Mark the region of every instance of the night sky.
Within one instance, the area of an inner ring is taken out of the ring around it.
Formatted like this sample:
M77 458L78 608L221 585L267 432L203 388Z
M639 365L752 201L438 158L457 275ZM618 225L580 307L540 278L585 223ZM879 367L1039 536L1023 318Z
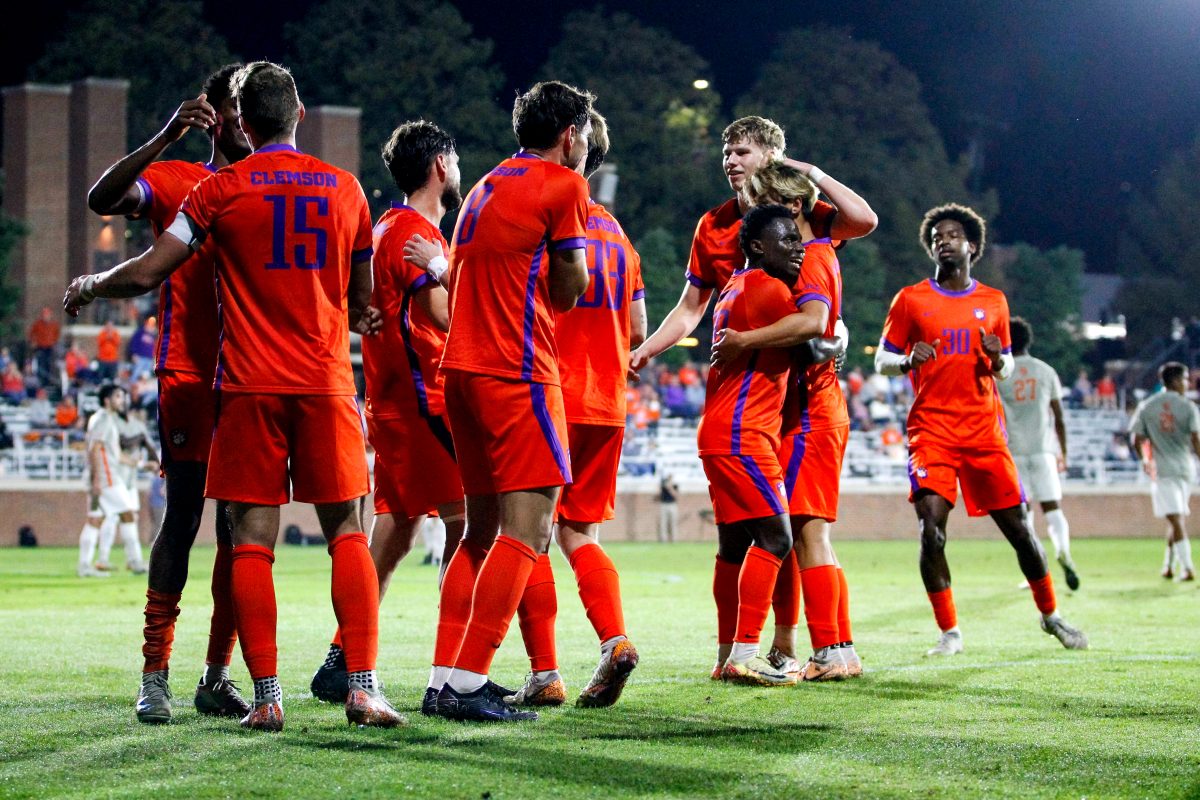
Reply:
M657 2L653 0L606 0L607 10L628 12L648 24L665 28L699 52L712 66L711 80L729 108L756 77L758 65L750 53L768 52L779 32L798 25L824 24L848 28L856 38L877 40L920 78L927 102L952 158L964 152L975 138L985 159L980 185L998 189L1003 210L992 226L1000 241L1024 240L1046 248L1063 243L1086 250L1090 271L1120 272L1114 253L1117 230L1135 191L1148 191L1171 150L1188 145L1200 131L1200 3L1195 0L1102 0L1086 2L1040 0L807 3L785 0L754 2ZM557 39L561 18L570 8L592 8L592 3L454 1L479 36L494 40L495 56L514 89L529 82ZM248 58L280 58L282 23L301 17L314 0L205 0L206 12L236 52ZM0 85L17 84L65 20L64 9L81 5L77 1L39 3L22 9L29 22L7 28L0 59ZM792 155L803 158L801 132L789 131Z

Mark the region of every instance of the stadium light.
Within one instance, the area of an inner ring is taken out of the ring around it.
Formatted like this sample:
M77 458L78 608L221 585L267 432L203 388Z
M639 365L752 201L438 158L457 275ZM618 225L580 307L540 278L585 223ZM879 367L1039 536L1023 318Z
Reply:
M681 339L676 345L680 347L693 348L699 346L699 340L695 337L688 336Z
M705 90L709 88L710 84L708 80L704 79L697 79L693 81L693 87L698 90Z
M863 347L863 352L868 355L874 354L876 350L876 346L871 345L867 345Z

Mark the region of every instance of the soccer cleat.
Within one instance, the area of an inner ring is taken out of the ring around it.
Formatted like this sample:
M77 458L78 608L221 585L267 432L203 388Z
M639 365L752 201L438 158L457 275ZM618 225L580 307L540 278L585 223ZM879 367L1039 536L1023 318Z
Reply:
M722 680L732 683L757 686L790 686L798 682L796 678L776 669L764 658L759 654L742 663L736 663L731 660L726 662L722 670Z
M351 725L389 728L408 724L407 719L393 708L381 692L369 692L359 687L350 691L346 701L345 709L348 721Z
M1056 615L1052 617L1043 617L1041 621L1042 630L1047 634L1055 636L1066 649L1073 649L1082 650L1088 648L1088 641L1086 635L1081 631L1071 626L1060 617Z
M310 684L310 691L315 698L324 702L339 704L345 703L349 694L349 684L344 653L339 650L335 658L329 659L315 672Z
M713 667L710 674L710 678L715 681L723 680L722 674L723 668L723 662L716 662Z
M1190 569L1184 569L1180 574L1178 580L1181 582L1190 582L1195 581L1196 577L1194 571Z
M279 732L283 730L284 720L281 704L274 702L269 702L254 706L240 722L241 727L253 730L259 730L267 732Z
M425 716L437 716L437 698L440 690L431 687L427 687L424 694L420 710L420 713Z
M240 694L234 682L228 678L218 679L210 685L205 685L203 677L197 686L194 701L195 707L199 713L211 716L242 718L250 712L250 704L245 701Z
M566 698L565 685L557 671L553 671L543 679L539 679L531 672L521 688L512 693L503 695L504 702L510 705L525 706L557 706L563 704Z
M847 669L836 649L832 647L823 647L813 653L807 661L801 671L799 679L805 682L824 682L841 680L847 677Z
M459 693L453 690L448 684L441 689L437 696L435 709L438 715L451 720L499 722L538 720L537 712L519 710L504 701L504 689L489 681L473 692Z
M1169 580L1173 579L1174 575L1172 568L1169 566L1165 566L1161 572L1161 577L1164 579Z
M137 719L141 722L151 724L162 724L170 722L172 715L171 700L172 696L168 686L168 670L163 670L142 673L141 685L135 707Z
M626 638L616 642L608 654L603 655L589 682L583 689L576 702L577 707L586 708L609 707L617 701L632 670L637 666L639 659L638 653L632 642Z
M962 652L963 648L962 635L956 630L942 632L937 645L926 652L926 656L948 656Z
M93 568L97 571L105 573L110 573L113 571L111 565L106 562L97 562Z
M1074 591L1079 589L1081 583L1073 563L1069 557L1061 555L1057 559L1064 572L1065 580L1067 585L1070 590Z
M797 659L784 653L777 648L773 647L769 652L766 659L777 671L782 672L798 680L800 679L801 665Z
M847 642L839 646L836 651L840 657L846 669L846 678L852 678L862 677L863 673L863 669L861 661L856 652L852 642Z
M146 563L141 561L126 562L126 569L135 575L146 574L148 571L148 567Z
M110 577L110 573L101 570L90 565L80 564L77 568L77 576L81 578L105 578Z

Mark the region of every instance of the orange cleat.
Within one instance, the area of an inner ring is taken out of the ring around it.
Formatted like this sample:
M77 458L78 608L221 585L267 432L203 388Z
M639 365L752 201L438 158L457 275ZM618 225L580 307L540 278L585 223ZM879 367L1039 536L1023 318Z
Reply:
M274 702L254 706L251 710L240 722L241 727L249 729L270 732L279 732L283 731L284 719L281 704Z
M565 685L558 673L554 671L542 681L530 673L522 687L512 694L503 697L503 702L510 705L523 706L555 706L562 705L566 698Z
M407 719L393 708L381 692L371 693L357 688L350 691L345 706L348 722L354 725L387 728L407 725Z
M736 663L731 660L726 662L722 670L722 680L733 683L756 686L790 686L796 683L796 678L778 670L759 654L742 663Z
M630 674L637 665L639 658L637 651L632 642L626 638L617 642L609 653L603 656L591 679L582 691L576 702L577 707L605 707L613 705L619 698Z
M806 682L822 682L843 680L848 676L848 671L839 654L830 647L824 647L814 652L805 664L800 673L800 680Z

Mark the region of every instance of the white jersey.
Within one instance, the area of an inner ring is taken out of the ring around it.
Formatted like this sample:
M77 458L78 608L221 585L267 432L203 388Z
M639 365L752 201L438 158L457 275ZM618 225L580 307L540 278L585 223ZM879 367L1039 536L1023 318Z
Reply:
M91 467L93 462L91 454L95 446L99 445L100 467L103 470L99 482L102 489L123 483L121 472L120 418L116 415L102 407L92 415L87 424L85 441L87 454L85 476L89 490L92 485Z
M1047 363L1028 355L1021 355L1014 358L1014 371L1007 380L996 382L1004 407L1010 452L1015 456L1046 454L1059 455L1060 447L1051 425L1050 402L1062 399L1062 386L1056 373Z
M1191 443L1191 434L1200 430L1200 412L1194 404L1181 394L1163 389L1143 400L1136 409L1130 424L1130 432L1149 438L1152 447L1157 477L1162 478L1177 478L1185 481L1189 484L1195 482L1196 474Z
M123 418L117 417L122 443L122 450L127 460L120 465L119 472L123 481L129 489L135 489L138 473L137 464L144 452L143 436L149 439L149 432L144 422L138 418L130 416ZM124 444L132 442L127 448Z

